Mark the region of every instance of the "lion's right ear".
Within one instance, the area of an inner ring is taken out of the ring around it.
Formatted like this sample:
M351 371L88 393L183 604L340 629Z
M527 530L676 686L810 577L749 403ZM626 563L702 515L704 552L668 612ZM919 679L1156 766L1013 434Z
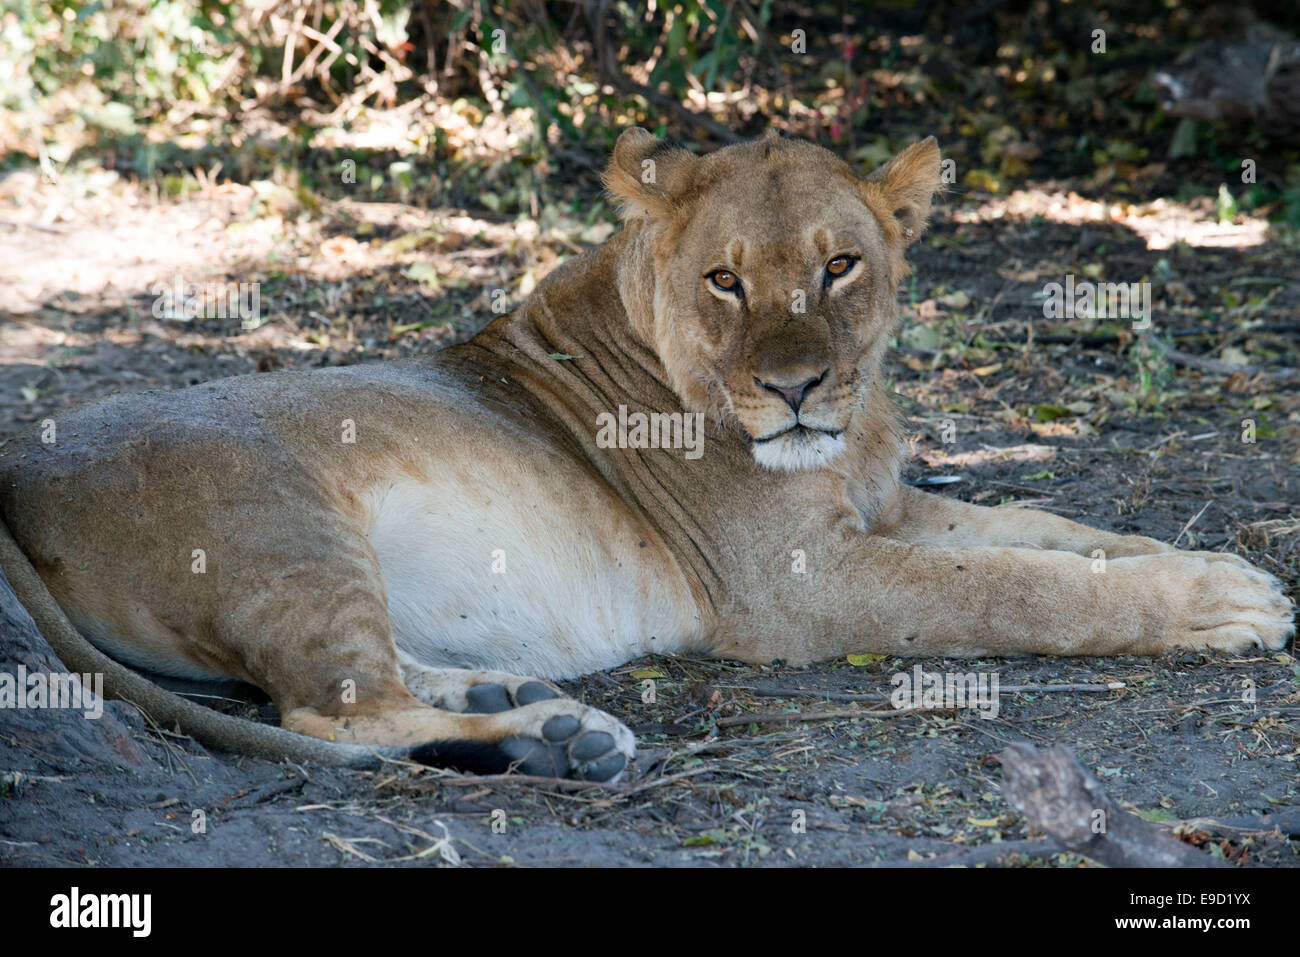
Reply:
M671 213L677 202L686 191L694 175L699 159L684 148L658 138L642 128L634 127L626 130L619 136L609 165L602 178L604 185L621 207L624 220L643 215L660 220Z

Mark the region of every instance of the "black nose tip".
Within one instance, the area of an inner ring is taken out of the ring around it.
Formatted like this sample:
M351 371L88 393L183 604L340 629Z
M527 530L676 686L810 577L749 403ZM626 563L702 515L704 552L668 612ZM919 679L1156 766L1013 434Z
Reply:
M811 391L826 378L828 369L820 375L809 379L799 384L788 386L765 382L755 377L755 382L763 389L779 394L797 415L803 402Z

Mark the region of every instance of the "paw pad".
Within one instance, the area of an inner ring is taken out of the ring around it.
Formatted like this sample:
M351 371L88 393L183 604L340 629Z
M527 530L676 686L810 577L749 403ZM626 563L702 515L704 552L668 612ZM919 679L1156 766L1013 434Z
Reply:
M559 695L552 689L538 681L531 681L520 686L515 693L516 702L520 707L540 701L554 699Z
M580 726L579 718L569 715L558 715L549 719L543 727L543 735L549 742L561 742L566 741L574 735Z
M487 683L476 685L466 692L467 707L465 713L484 714L494 714L541 701L559 697L555 691L539 681L529 681L519 686L512 697L507 688L499 683Z
M514 706L505 687L498 684L480 684L469 689L466 693L468 704L466 709L467 713L491 714L509 710Z
M538 776L569 777L593 781L606 781L617 775L626 767L627 757L616 749L615 737L605 732L593 731L578 735L580 724L577 718L563 714L548 720L541 731L545 740L517 737L505 738L500 746L515 768L522 773Z

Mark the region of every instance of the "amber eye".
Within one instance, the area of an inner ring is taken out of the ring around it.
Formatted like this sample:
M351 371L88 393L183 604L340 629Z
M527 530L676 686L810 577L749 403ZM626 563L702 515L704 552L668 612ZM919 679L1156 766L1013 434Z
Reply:
M709 277L716 287L724 291L730 292L734 292L738 291L739 285L738 277L732 272L725 270L718 270L709 275Z
M829 261L826 268L828 274L833 277L838 277L843 275L849 271L857 260L855 258L846 256L838 256Z

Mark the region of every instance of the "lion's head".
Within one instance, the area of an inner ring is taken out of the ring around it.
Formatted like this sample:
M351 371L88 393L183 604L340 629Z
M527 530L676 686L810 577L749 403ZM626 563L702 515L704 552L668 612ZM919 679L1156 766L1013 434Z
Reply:
M810 143L770 135L699 158L636 127L621 134L604 180L653 265L653 278L620 277L625 307L653 345L686 409L733 417L750 437L756 461L771 469L796 470L824 467L845 449L845 431L880 374L883 354L897 319L895 288L908 271L903 252L923 231L933 194L940 189L940 154L933 137L913 145L864 179L831 152Z

